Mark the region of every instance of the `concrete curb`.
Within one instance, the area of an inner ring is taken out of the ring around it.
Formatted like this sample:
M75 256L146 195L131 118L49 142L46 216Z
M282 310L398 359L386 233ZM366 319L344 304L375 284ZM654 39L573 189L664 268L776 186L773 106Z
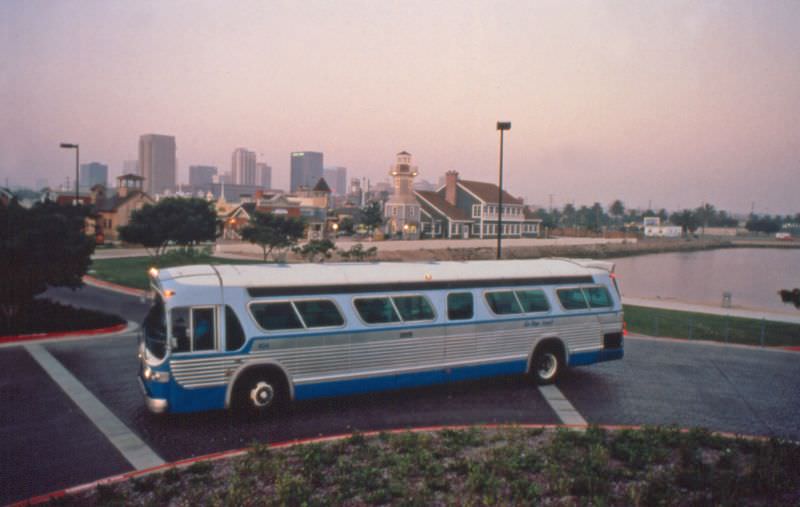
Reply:
M561 428L579 431L584 431L592 426L611 431L634 430L640 430L646 427L642 425L583 425L551 424L486 424L482 425L446 425L347 433L323 437L315 437L278 443L269 444L269 449L280 449L303 445L343 440L351 437L356 433L369 438L384 433L394 434L407 432L420 433L450 430L461 430L473 428L486 429L501 429L508 428L531 429L556 429ZM129 472L109 477L88 483L40 495L18 502L10 504L10 507L21 507L35 505L84 492L102 485L114 484L149 475L171 469L179 469L186 468L197 462L211 462L243 455L248 452L250 448L240 448L231 450L218 452L168 463L147 469ZM744 435L727 432L711 432L711 434L728 438L737 438L758 441L767 441L770 437L754 435ZM679 429L684 433L691 431L688 427Z
M95 287L110 290L119 293L132 296L141 297L147 297L147 291L141 290L117 284L96 278L85 274L82 280L85 284Z
M86 336L93 336L107 334L115 334L128 329L131 324L126 322L113 326L102 328L83 330L48 333L38 333L22 335L6 336L0 337L0 345L16 343L28 343L36 341L48 340L58 338L62 338Z

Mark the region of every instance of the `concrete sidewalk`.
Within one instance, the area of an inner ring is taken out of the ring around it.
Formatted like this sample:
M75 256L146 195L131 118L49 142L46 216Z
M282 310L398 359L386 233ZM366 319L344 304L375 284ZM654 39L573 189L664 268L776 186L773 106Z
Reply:
M724 308L715 306L689 303L675 300L628 297L623 297L623 304L653 308L727 316L781 322L796 324L800 324L800 311L796 311L797 314L776 312L772 311L755 309L735 308ZM787 305L787 310L794 310L791 306Z

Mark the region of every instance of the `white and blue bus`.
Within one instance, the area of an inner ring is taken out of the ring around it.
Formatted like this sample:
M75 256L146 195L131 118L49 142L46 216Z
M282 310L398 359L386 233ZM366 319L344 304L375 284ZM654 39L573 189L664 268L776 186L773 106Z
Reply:
M553 383L566 367L623 358L623 314L611 263L590 260L544 259L460 262L226 265L197 265L150 271L154 302L141 328L139 381L148 407L152 412L188 412L230 407L267 413L287 401L386 390L513 373L527 373L539 384Z

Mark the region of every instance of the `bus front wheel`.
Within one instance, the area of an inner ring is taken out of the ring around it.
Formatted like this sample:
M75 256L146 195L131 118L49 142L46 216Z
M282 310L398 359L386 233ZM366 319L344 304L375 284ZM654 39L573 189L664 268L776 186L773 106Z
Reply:
M554 383L564 370L565 364L562 352L558 346L554 345L545 345L536 350L532 359L530 373L534 381L540 385L545 385Z
M268 373L255 372L247 375L237 383L235 407L239 410L260 415L264 415L274 412L285 404L287 398L285 381L277 375Z

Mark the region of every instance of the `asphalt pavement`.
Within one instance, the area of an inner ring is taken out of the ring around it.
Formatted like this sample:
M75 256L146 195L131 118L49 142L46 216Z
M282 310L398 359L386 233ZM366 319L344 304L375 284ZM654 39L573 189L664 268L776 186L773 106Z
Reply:
M702 426L712 430L800 439L800 356L793 352L705 343L628 337L625 359L570 370L554 391L539 390L519 375L410 390L294 403L282 414L263 420L252 420L223 411L194 414L157 416L146 412L136 381L136 334L128 333L110 337L52 342L38 345L73 377L86 396L95 399L157 458L168 462L246 446L254 442L275 442L349 432L451 424L522 423L557 424L565 420L563 414L553 408L552 397L560 398L574 410L574 417L592 424L674 424L684 427ZM39 364L30 349L22 345L0 350L0 467L0 505L134 469L134 465L103 432L96 411L85 412ZM91 287L76 291L55 291L52 296L86 306L117 312L126 319L139 320L148 307L138 299Z

